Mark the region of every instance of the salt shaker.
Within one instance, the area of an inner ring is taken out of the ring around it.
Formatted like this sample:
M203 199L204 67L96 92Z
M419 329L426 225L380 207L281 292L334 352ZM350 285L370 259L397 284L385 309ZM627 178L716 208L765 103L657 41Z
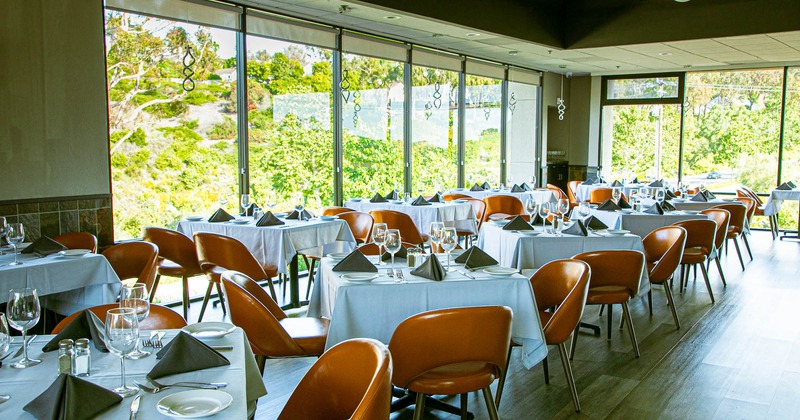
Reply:
M81 377L90 376L91 358L90 350L88 346L89 340L85 338L75 340L75 346L72 359L73 373L76 376Z
M72 374L72 368L73 346L73 340L69 339L59 340L59 347L57 361L58 359L58 370L59 374Z

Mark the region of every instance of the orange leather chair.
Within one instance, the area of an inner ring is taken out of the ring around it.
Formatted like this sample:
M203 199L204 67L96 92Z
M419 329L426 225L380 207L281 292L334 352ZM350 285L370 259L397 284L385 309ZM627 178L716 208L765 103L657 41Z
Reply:
M159 249L156 245L148 242L140 241L133 241L131 242L125 242L112 246L105 250L102 254L108 261L118 276L122 281L129 279L136 279L132 283L144 283L149 291L152 288L156 273L157 261Z
M394 368L391 381L395 386L416 393L414 419L422 419L427 395L451 395L460 394L462 415L466 412L468 393L481 389L491 419L498 418L495 404L489 387L494 380L502 376L507 361L511 332L512 313L510 308L502 306L482 306L441 309L411 316L399 324L390 341L389 348L392 354Z
M446 201L451 201L457 199L462 199L473 198L470 196L465 194L455 193L446 193L444 194L443 195L443 199Z
M515 196L498 194L498 195L487 196L483 200L486 205L482 222L489 220L499 220L508 218L510 216L522 215L527 221L529 218L525 213L523 204L521 200Z
M595 188L590 191L590 200L589 200L591 204L598 204L602 203L608 199L612 199L613 195L613 188L606 188L602 187L600 188Z
M368 213L373 217L375 223L386 223L389 229L398 229L404 242L414 243L423 246L429 239L429 235L422 233L415 224L413 220L406 214L401 212L390 210L373 210Z
M565 192L559 187L555 185L551 184L547 184L546 186L548 190L552 191L554 195L556 201L560 199L569 199L569 198Z
M374 223L374 219L370 214L356 211L349 211L347 212L339 213L338 217L347 223L356 240L357 245L370 242L371 238L371 231Z
M280 420L309 419L344 419L361 420L388 419L390 413L392 364L390 353L385 345L373 339L358 338L345 341L333 346L321 356L304 376L293 392L278 418Z
M156 277L150 292L150 302L154 299L161 276L182 278L182 290L183 316L188 320L188 310L190 302L189 295L188 278L204 274L198 261L194 243L192 239L181 233L173 230L155 227L145 227L143 233L143 240L156 244L159 248L159 254Z
M578 206L580 202L577 197L578 186L583 182L579 180L573 180L568 182L567 187L568 198L569 198L571 208Z
M216 284L219 298L223 305L223 313L225 313L224 296L220 283L220 274L227 270L235 270L243 273L250 277L259 281L266 280L273 300L277 300L272 279L272 273L277 273L277 266L269 264L262 266L242 243L233 238L219 234L204 232L194 232L194 241L200 267L207 276L209 283L203 302L198 322L201 322L214 285Z
M670 285L666 283L671 280L678 266L681 262L686 241L686 230L678 226L666 226L654 230L643 239L644 252L650 283L662 285L665 291L668 303L677 329L680 329L680 323ZM648 304L650 313L652 317L652 289L648 293Z
M474 198L464 198L472 207L474 212L476 216L476 220L477 232L473 232L466 230L457 230L457 235L461 238L467 238L465 241L465 245L471 245L473 237L476 237L482 225L484 215L486 211L486 204L483 200Z
M746 238L743 234L744 230L746 214L747 211L746 206L739 204L723 204L712 207L714 208L725 209L730 213L729 225L726 237L726 255L729 241L732 240L735 246L742 270L746 270L743 261L739 244L737 239L742 236L752 261L752 255Z
M155 304L151 304L148 316L143 320L139 322L139 328L143 330L174 329L184 328L187 324L185 320L181 315L169 308ZM121 307L117 303L94 306L87 309L94 313L101 321L105 322L107 310ZM51 334L58 334L78 316L83 311L79 311L68 316L59 322L51 332Z
M640 354L631 317L627 303L630 299L638 294L640 280L645 264L644 254L638 251L630 250L606 250L581 253L572 258L587 262L591 269L591 276L586 304L597 305L608 305L608 339L611 339L612 311L612 304L621 304L623 309L623 315L627 325L635 356L639 358ZM578 334L573 334L571 353L571 359L574 355Z
M685 243L683 256L681 260L681 278L680 287L682 291L688 282L688 275L689 267L699 265L701 269L712 303L715 302L707 271L705 264L714 250L717 225L713 220L703 219L705 220L686 220L674 223L673 226L679 226L685 229L687 234Z
M70 232L72 233L67 233L54 237L53 240L63 245L69 249L87 249L96 254L98 243L96 236L87 232Z
M754 190L746 186L742 186L736 190L738 197L746 197L754 200L754 210L753 215L758 216L764 216L765 204ZM768 218L772 235L774 240L778 235L778 219L777 215L770 215Z
M722 248L725 243L726 238L729 225L730 215L729 211L722 209L712 208L701 211L700 214L706 215L710 220L714 220L716 223L716 228L714 250L709 257L709 261L707 264L707 272L710 268L710 261L711 259L715 260L723 285L726 285L726 281L720 259L721 257Z
M227 297L232 322L244 330L259 364L259 368L263 375L265 358L301 356L317 356L323 354L329 327L329 320L324 318L298 317L289 318L261 286L245 274L229 270L220 273L221 283Z
M332 216L340 214L340 213L349 212L355 211L356 210L350 208L338 206L327 206L322 208L322 215L325 216Z

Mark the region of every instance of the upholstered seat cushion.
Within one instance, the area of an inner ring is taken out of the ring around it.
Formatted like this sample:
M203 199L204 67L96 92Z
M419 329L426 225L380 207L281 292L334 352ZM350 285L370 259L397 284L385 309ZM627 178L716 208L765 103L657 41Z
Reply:
M610 285L606 286L590 287L588 294L586 304L611 304L626 302L631 296L630 290L626 287L622 286Z
M683 264L696 264L700 263L705 262L707 258L711 251L701 247L685 248L681 262Z
M215 266L207 273L210 277L210 281L216 282L220 282L220 275L228 269L222 268L224 267ZM263 268L266 273L270 278L274 278L278 276L278 269L276 265L272 264L263 264ZM255 279L258 281L264 280L266 279Z
M190 272L183 267L169 260L165 259L161 259L158 264L157 269L157 273L160 275L170 277L189 277L197 275L202 273L202 271L194 272Z
M484 362L462 362L442 366L432 369L418 376L409 383L407 389L416 392L437 395L448 395L461 394L488 387L499 375L497 368L492 364Z
M284 318L279 321L281 325L298 346L302 348L307 355L318 355L323 354L324 350L330 323L329 319L323 318L303 317L297 318Z

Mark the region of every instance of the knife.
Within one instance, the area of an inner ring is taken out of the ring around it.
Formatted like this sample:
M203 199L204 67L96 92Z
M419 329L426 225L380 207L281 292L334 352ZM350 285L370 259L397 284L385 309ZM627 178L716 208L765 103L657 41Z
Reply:
M130 416L129 420L135 420L137 414L139 410L139 407L141 395L137 395L134 399L131 404L130 411Z

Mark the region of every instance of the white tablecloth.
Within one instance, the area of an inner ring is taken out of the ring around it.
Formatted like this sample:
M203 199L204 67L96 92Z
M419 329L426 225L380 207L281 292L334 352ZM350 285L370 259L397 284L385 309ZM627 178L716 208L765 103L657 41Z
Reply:
M472 206L468 203L457 203L453 202L439 203L432 203L431 205L419 206L413 206L409 204L379 203L372 203L367 199L360 201L356 201L350 200L344 203L344 206L362 212L368 212L372 210L383 209L391 210L401 212L409 215L421 233L430 234L430 222L445 222L446 225L455 226L458 230L477 232L476 216Z
M517 197L524 204L528 198L534 198L538 203L547 202L555 202L555 197L553 192L547 189L537 189L532 191L517 193L512 193L508 190L504 191L495 191L491 190L481 191L471 191L468 189L455 189L450 191L450 193L463 194L474 198L481 199L489 196L498 195L509 195Z
M347 224L343 220L323 221L316 219L308 221L285 220L286 224L281 226L259 227L252 222L245 224L236 224L229 222L218 223L182 221L177 225L177 230L191 237L194 232L209 232L221 234L232 237L242 242L251 252L259 262L276 265L280 273L287 273L287 265L298 252L309 252L314 254L323 255L330 252L351 251L355 246L356 242Z
M657 228L670 225L678 221L698 219L707 219L707 215L697 214L689 214L681 212L674 212L661 215L657 215L641 213L625 213L617 211L604 211L595 209L591 209L591 215L596 217L612 229L624 229L643 238ZM577 218L574 211L572 216Z
M787 200L800 201L800 188L796 188L792 190L773 190L765 206L764 213L767 216L777 215L780 211L780 208L783 201Z
M164 377L162 384L183 381L227 382L228 386L219 390L229 393L233 398L232 405L215 417L220 418L243 419L247 418L248 404L254 407L255 401L266 393L256 362L242 330L237 328L234 332L222 338L204 341L211 345L234 345L234 350L220 353L230 361L231 365ZM29 357L43 360L40 365L24 369L13 369L5 367L0 370L0 393L10 395L11 399L0 406L0 417L7 419L33 419L34 417L22 409L26 404L46 390L58 376L56 360L58 351L42 353L41 348L52 336L38 337L30 347ZM120 385L120 363L119 358L109 353L101 353L90 344L92 363L90 377L82 378L111 390ZM176 392L187 391L187 388L174 388L155 394L141 393L140 411L137 418L142 419L169 418L158 413L156 405L160 399ZM125 361L127 384L133 386L134 381L146 383L145 376L157 362L156 356L152 355L142 359ZM102 413L97 419L125 419L129 417L131 398L126 398L119 404ZM177 334L176 329L168 332L163 342L167 342Z
M520 275L496 278L479 271L471 273L478 280L472 280L457 272L450 272L443 281L437 282L410 275L408 267L404 268L404 274L409 283L405 284L395 283L384 273L370 284L353 284L341 279L340 274L332 271L333 261L329 258L323 258L314 286L314 290L308 309L308 316L330 316L331 321L326 348L348 339L358 337L373 338L388 344L397 325L409 316L436 309L471 306L502 305L510 307L513 312L512 336L523 345L523 364L530 368L546 357L547 351L531 286L528 279ZM404 265L405 260L400 260L396 265ZM459 270L464 270L464 266L458 265Z
M15 266L9 266L14 257L10 251L0 257L0 304L8 301L8 290L15 288L36 288L44 307L62 315L67 315L92 306L114 302L121 288L120 280L104 256L97 254L88 254L79 258L66 258L56 255L40 258L31 254L18 254L18 260L24 264Z
M596 184L588 185L578 184L576 191L576 198L580 201L589 201L590 197L591 191L600 188L614 188L609 184ZM623 194L628 198L630 198L630 194L632 190L638 189L647 186L647 184L626 184L622 187Z

